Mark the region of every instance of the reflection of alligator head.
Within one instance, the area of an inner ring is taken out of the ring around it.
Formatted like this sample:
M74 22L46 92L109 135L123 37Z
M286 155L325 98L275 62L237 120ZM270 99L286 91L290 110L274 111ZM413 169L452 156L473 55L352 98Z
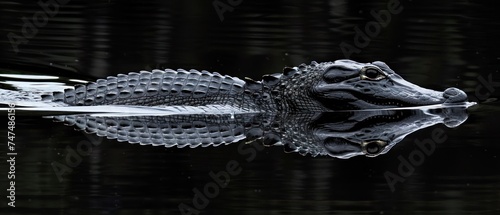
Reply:
M302 154L321 155L327 155L340 158L348 158L359 155L365 155L371 157L386 153L396 144L403 140L405 136L416 131L439 123L443 123L448 127L455 127L464 122L467 118L466 107L456 107L429 109L397 110L359 111L354 112L334 113L324 113L313 116L293 117L285 121L291 121L285 124L282 130L284 132L282 142L285 146L286 151L297 152ZM308 135L292 135L302 131ZM308 122L307 125L300 125L300 122ZM308 127L307 131L303 130Z
M265 145L283 145L286 152L297 152L303 155L308 154L313 156L324 155L340 158L347 158L359 155L374 156L385 153L407 135L415 131L440 123L444 124L449 127L456 127L468 118L464 106L434 109L392 110L316 113L292 114L288 115L251 114L223 115L184 115L150 116L110 117L83 115L55 116L56 119L83 130L123 142L136 143L144 145L162 145L166 147L196 147L217 146L242 141L247 142L256 139L262 139Z
M297 67L285 68L283 73L264 76L262 81L244 80L205 71L199 72L195 70L186 71L182 70L156 70L149 72L132 73L101 79L86 85L79 85L72 89L43 97L43 102L67 106L124 105L165 107L170 106L227 106L234 112L277 112L281 113L320 112L339 110L377 109L399 107L409 107L448 103L461 103L466 102L467 97L464 92L455 88L448 88L444 92L440 92L423 88L406 81L389 68L385 63L379 61L371 63L360 63L349 60L338 60L334 62L303 64Z

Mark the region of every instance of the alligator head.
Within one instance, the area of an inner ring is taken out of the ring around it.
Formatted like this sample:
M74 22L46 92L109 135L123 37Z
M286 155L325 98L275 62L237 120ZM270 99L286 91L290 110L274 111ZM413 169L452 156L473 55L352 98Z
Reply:
M456 88L449 88L441 92L420 87L405 80L386 65L384 62L378 61L371 63L361 63L350 60L338 60L334 62L319 63L313 62L309 65L302 64L298 67L290 68L285 69L285 74L281 85L276 87L275 91L285 92L285 96L277 98L279 102L281 99L284 105L283 109L292 109L318 111L333 110L385 109L383 108L389 108L423 106L427 105L463 103L467 101L467 95L462 91ZM308 92L300 93L295 92L293 96L286 96L287 92L294 92L300 88ZM311 107L316 107L316 109L311 109Z

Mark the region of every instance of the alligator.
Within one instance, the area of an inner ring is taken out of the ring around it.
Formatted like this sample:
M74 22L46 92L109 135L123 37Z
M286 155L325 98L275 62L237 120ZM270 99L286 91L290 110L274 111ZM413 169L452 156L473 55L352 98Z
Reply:
M234 113L276 112L283 113L322 112L344 110L355 110L378 109L421 106L439 104L450 104L463 103L467 101L467 95L462 91L456 88L449 88L441 92L420 87L405 80L391 69L383 62L361 63L350 60L339 60L332 62L302 64L296 67L285 67L283 72L264 76L260 82L248 78L242 79L205 71L189 70L160 70L133 72L126 75L122 74L98 80L85 85L78 85L71 89L43 96L41 100L55 106L84 106L117 105L161 107L194 107L219 110L229 110Z

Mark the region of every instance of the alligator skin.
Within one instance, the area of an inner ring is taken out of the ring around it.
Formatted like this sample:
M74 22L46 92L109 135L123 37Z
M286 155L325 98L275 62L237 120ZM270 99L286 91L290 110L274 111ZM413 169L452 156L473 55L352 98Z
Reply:
M262 101L254 98L261 95L259 89L255 89L261 86L256 83L255 85L249 84L238 78L231 77L205 71L190 70L188 71L182 69L176 70L167 69L165 70L142 71L139 73L133 72L126 75L121 74L116 77L109 77L106 79L100 79L95 82L85 85L78 85L73 89L69 89L64 92L56 92L51 95L43 96L42 100L58 103L70 106L124 105L145 106L163 107L172 106L188 106L229 105L237 109L244 111L259 111L271 108L269 103L260 103Z
M425 105L466 102L468 96L462 91L455 88L449 88L442 92L423 88L406 81L399 76L384 63L379 61L371 63L360 63L349 60L338 60L334 62L303 64L297 67L285 68L282 74L265 75L261 81L246 80L204 71L187 70L154 70L150 72L145 71L101 79L86 85L79 85L64 92L56 92L51 95L45 95L42 100L46 102L64 106L128 105L164 107L169 106L195 106L226 105L242 112L284 112L288 113L307 112L322 112L334 110L378 109L387 108L421 106Z

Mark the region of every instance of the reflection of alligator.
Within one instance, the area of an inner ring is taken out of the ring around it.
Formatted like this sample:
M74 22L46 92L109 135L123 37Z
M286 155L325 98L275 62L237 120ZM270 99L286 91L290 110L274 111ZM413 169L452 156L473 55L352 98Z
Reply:
M171 70L134 73L101 79L89 84L77 86L73 89L44 96L43 101L50 104L62 106L130 105L164 107L168 106L213 107L228 107L233 112L278 112L282 113L315 112L323 112L333 110L377 109L384 108L417 106L434 104L466 102L467 97L464 92L455 88L449 88L442 92L422 88L406 81L389 68L385 63L379 61L371 63L360 63L349 60L338 60L334 62L303 64L297 67L285 68L283 74L274 74L264 76L262 81L244 80L205 71L199 72L195 70Z
M284 115L262 114L212 115L184 115L150 116L108 117L101 116L81 115L55 116L56 119L91 133L124 142L170 147L196 147L217 146L242 141L248 142L255 139L262 140L265 145L273 145L284 146L286 152L297 152L303 155L308 154L313 156L324 155L340 158L347 158L359 155L375 156L384 153L410 133L436 124L442 123L449 127L454 127L459 125L467 119L466 106L429 109L360 111L348 112L310 113L301 113Z

